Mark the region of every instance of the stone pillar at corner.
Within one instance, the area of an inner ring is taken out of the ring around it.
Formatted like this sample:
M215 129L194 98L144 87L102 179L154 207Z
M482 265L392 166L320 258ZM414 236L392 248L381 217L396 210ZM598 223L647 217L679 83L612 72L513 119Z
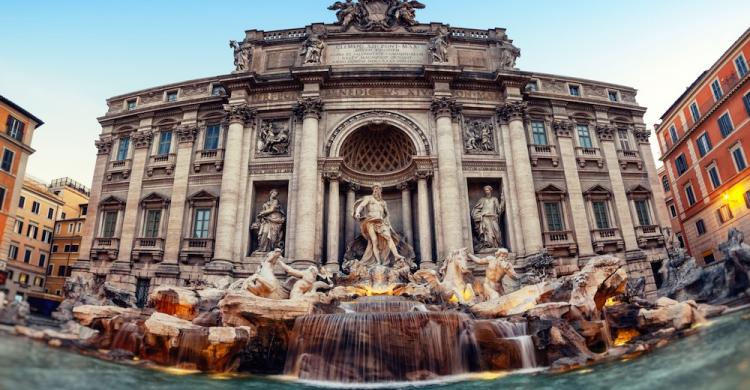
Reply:
M176 157L172 195L173 200L187 199L188 179L191 167L191 159L193 151L193 146L199 125L195 123L184 123L175 129L174 134L178 142ZM185 211L185 202L177 201L171 203L166 239L164 260L159 266L158 273L163 277L176 279L179 275L179 268L178 261L183 231L183 223Z
M657 223L662 229L665 227L671 227L670 218L667 213L666 207L661 207L665 204L665 195L657 173L653 156L650 145L649 139L651 132L646 129L639 129L635 128L634 134L639 146L639 151L647 172L652 193L655 212L658 220Z
M131 254L135 237L141 195L142 183L149 150L153 136L151 129L149 128L133 132L130 138L133 146L132 167L122 225L122 232L117 259L113 265L112 272L117 273L130 274L130 270Z
M402 218L403 232L405 240L408 244L413 246L412 210L411 207L411 199L410 182L404 182L396 186L401 192L401 202Z
M428 186L427 179L431 173L428 172L418 172L417 177L417 224L421 262L420 265L421 268L435 268L435 262L432 256L432 245L429 202Z
M228 124L224 162L222 176L215 241L214 259L206 267L207 273L220 274L231 274L233 263L239 260L232 258L239 205L240 178L242 154L242 143L245 126L251 123L255 116L255 110L244 104L237 104L227 106Z
M339 242L340 240L340 209L339 188L340 174L337 172L327 172L325 176L328 180L329 186L328 198L327 241L327 259L326 264L331 267L336 266L334 270L338 269Z
M526 102L520 101L512 101L498 107L498 115L500 119L508 123L514 174L515 178L519 212L521 218L520 223L523 236L526 255L537 253L543 248L541 227L536 199L536 195L530 161L526 133L523 121L526 109Z
M300 100L295 108L296 115L303 119L299 158L298 187L297 191L295 235L294 256L294 263L315 263L316 233L316 221L319 177L318 172L318 142L319 120L321 116L323 105L322 101L317 97L307 97Z
M439 182L439 192L441 219L441 223L443 231L443 251L447 252L463 247L462 217L458 203L464 200L459 194L459 184L456 170L457 164L453 132L452 121L460 116L461 108L456 102L454 98L446 97L434 98L431 108L436 121Z
M356 233L356 229L355 220L352 216L354 212L354 205L355 201L356 193L359 189L358 185L354 183L348 183L346 187L347 187L346 201L345 228L345 241L344 243L345 247L354 240Z

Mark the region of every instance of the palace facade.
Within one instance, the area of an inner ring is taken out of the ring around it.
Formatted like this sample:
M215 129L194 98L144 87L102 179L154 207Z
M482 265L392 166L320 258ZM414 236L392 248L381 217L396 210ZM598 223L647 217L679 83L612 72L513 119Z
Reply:
M626 260L632 276L645 277L647 293L655 291L651 267L667 257L661 228L669 223L643 117L645 109L636 103L636 89L604 82L520 70L514 66L520 52L502 28L479 30L416 22L411 5L394 0L363 0L338 4L337 22L279 31L247 30L241 42L232 41L235 70L228 74L156 87L110 98L108 112L98 120L102 125L90 202L75 274L93 274L95 280L133 291L142 302L149 288L162 283L189 284L250 276L269 249L280 248L292 266L321 265L335 271L355 250L360 225L352 216L356 200L370 193L374 184L381 183L393 230L398 233L399 243L421 267L435 267L449 251L465 247L474 252L489 251L473 212L487 185L498 200L498 241L510 250L520 268L528 257L545 251L555 257L557 273L571 274L595 254L612 253Z

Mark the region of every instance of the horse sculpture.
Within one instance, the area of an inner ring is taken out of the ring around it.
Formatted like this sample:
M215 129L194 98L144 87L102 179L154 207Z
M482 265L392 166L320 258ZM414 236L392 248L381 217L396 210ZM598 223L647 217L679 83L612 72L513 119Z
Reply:
M443 262L437 273L432 270L426 270L418 271L415 276L420 277L427 281L438 294L449 301L461 304L469 304L475 301L476 295L472 286L465 279L466 274L470 272L467 261L466 247L450 252Z

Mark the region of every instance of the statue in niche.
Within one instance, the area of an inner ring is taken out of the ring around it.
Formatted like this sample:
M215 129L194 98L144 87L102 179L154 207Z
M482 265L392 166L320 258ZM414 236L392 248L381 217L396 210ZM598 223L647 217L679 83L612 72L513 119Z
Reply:
M356 201L354 205L354 212L353 217L360 222L360 226L362 234L367 241L367 246L360 262L364 264L368 264L385 265L389 255L392 254L395 261L403 260L404 256L400 255L396 247L399 237L392 228L389 218L389 214L386 202L382 198L382 185L375 183L372 189L372 195L366 196Z
M500 228L500 219L505 207L505 202L501 191L499 199L493 195L493 187L488 185L483 187L484 195L475 205L472 209L471 215L476 235L475 251L479 252L484 249L493 248L502 248L502 232Z
M269 195L269 200L263 204L261 210L256 216L256 220L251 226L251 230L257 230L258 247L256 252L260 253L269 252L283 247L283 228L286 218L278 198L278 190L272 189Z
M284 155L288 153L289 147L289 131L287 123L267 122L263 122L259 130L258 136L257 149L258 152L271 155Z
M469 120L464 123L464 146L467 153L478 153L493 152L495 148L493 133L493 125L490 121L475 119L477 120Z
M520 49L508 42L503 42L500 50L501 50L499 62L500 68L506 69L511 68L515 68L516 61L520 54Z
M499 298L504 294L504 290L502 282L503 278L507 276L515 280L519 280L519 276L515 271L512 263L508 261L509 251L504 248L498 248L493 255L480 258L471 254L467 254L469 259L478 264L487 266L485 278L483 282L484 295L487 300Z
M304 57L303 64L319 64L321 61L322 55L325 48L325 43L320 39L318 35L312 34L305 42L300 50L300 55Z
M251 48L243 45L242 43L232 40L230 42L230 46L234 51L234 59L235 71L240 72L248 71L250 67L252 56Z
M430 42L429 49L431 53L433 63L448 63L448 33L441 29L435 37L431 38Z

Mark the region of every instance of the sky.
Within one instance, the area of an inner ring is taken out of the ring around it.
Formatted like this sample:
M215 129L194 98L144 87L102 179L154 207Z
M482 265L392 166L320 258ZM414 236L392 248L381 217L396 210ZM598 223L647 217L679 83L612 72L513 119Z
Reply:
M270 30L301 27L314 22L334 22L334 12L326 9L334 0L203 0L144 0L112 1L1 0L0 5L0 92L46 122L34 135L32 146L37 150L29 160L27 174L47 181L65 175L88 185L92 178L96 152L93 144L101 129L96 118L105 114L107 97L175 82L230 73L233 69L233 59L228 40L241 40L248 29ZM422 0L428 7L417 12L419 22L443 22L455 27L486 29L503 26L522 54L516 65L521 69L604 81L636 87L638 104L648 108L645 119L650 128L694 79L712 64L750 25L750 0L699 1L695 0L564 1ZM654 139L655 156L660 155Z

